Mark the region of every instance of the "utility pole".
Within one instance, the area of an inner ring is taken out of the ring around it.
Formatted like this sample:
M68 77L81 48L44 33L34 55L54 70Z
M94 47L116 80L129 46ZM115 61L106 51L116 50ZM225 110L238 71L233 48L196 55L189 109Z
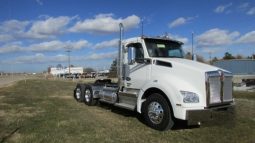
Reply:
M192 32L192 47L191 52L192 60L194 60L194 54L193 51L194 53L193 48L193 38L194 32Z
M70 74L70 54L71 50L69 48L66 52L68 53L68 64L69 76Z
M252 56L252 60L254 60L255 54L254 50L253 49Z

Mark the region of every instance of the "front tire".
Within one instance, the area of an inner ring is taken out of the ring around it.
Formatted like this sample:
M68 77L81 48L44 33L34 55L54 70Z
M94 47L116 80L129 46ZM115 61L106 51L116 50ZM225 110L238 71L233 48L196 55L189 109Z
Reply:
M86 105L91 106L98 104L97 103L97 99L94 99L93 96L93 91L91 87L92 86L86 86L84 92L84 101Z
M166 100L161 94L155 93L154 93L147 98L143 105L142 112L143 110L143 116L145 121L147 125L154 129L162 131L165 130L170 129L172 128L174 124L171 107L170 106Z

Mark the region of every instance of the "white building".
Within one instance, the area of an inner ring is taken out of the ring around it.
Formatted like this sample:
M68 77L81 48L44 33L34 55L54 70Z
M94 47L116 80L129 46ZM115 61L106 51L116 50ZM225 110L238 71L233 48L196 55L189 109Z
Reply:
M69 68L58 68L54 67L50 69L50 74L55 75L53 76L64 74L68 74L69 72ZM83 72L83 67L70 67L70 73L73 74L78 74L76 73L82 74Z

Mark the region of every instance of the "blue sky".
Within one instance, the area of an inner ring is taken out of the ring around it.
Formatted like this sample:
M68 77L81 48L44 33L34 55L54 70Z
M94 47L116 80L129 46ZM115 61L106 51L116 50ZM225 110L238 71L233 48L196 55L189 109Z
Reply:
M186 52L191 51L191 33L194 33L195 52L200 55L208 59L210 54L214 57L221 58L227 50L234 55L239 54L245 56L251 56L255 51L255 0L216 0L194 0L196 1L184 0L173 1L167 0L152 1L144 0L86 0L0 0L0 71L8 72L12 71L17 72L41 72L47 69L48 66L55 66L59 64L67 66L68 62L67 49L71 50L71 64L76 66L91 67L98 69L103 69L108 68L117 54L118 32L118 22L124 23L125 31L124 39L141 35L141 20L144 24L144 35L156 36L168 33L171 38L185 42L183 47Z

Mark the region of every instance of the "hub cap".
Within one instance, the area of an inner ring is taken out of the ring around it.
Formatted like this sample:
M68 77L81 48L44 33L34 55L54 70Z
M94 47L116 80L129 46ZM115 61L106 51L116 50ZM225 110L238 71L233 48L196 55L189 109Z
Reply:
M160 104L157 102L151 102L148 107L148 116L152 123L156 124L160 124L162 121L164 115L164 111L161 105L162 104Z
M86 89L85 94L85 98L86 102L90 102L91 93L89 89Z
M78 89L77 87L76 92L75 94L77 99L80 99L81 95L81 91L79 87Z

